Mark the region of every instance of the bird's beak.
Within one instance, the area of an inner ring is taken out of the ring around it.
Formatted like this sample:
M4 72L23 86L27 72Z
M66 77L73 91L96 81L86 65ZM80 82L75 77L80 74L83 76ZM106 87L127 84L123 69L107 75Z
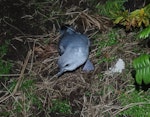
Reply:
M56 77L60 77L64 72L64 70L59 71L56 75L58 76Z

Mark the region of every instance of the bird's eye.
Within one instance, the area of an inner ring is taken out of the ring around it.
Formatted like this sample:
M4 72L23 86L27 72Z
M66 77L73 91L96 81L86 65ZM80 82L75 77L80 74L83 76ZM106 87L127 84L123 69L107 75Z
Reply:
M66 64L65 67L67 67L71 64Z

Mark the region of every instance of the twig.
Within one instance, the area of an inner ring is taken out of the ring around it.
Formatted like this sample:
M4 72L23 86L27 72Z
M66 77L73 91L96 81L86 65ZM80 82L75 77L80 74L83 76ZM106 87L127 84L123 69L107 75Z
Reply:
M32 50L28 51L24 64L19 77L18 79L19 79L13 91L13 93L14 95L19 87L20 87L22 79L23 79L24 72L26 68L27 64L29 60L29 58L32 52Z
M16 27L4 20L3 20L6 24L13 28L19 32L23 35L25 35L20 29Z
M35 52L34 54L35 50L34 47L35 49L35 40L33 44L33 49L31 59L31 63L30 68L28 73L30 73L33 67L33 62L34 56Z
M0 77L12 77L16 76L16 77L20 75L21 74L0 74Z
M6 93L5 95L0 98L0 103L4 101L13 95L10 94L9 96L9 93ZM2 85L3 85L3 84L2 83Z
M123 108L118 111L111 116L114 117L119 113L129 108L140 105L144 105L149 104L150 106L150 103L146 102L140 102L136 103L132 103L128 105L127 105Z
M5 89L9 92L10 95L9 95L0 101L1 102L2 102L10 97L13 97L16 102L20 105L21 108L22 106L18 100L14 97L13 93L11 93L11 91L2 83L1 83Z

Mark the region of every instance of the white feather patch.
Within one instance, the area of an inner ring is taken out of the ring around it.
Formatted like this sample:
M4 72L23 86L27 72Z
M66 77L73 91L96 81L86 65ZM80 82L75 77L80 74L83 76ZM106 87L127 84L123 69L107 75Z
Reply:
M109 70L105 72L105 74L110 75L114 74L115 73L122 73L122 70L125 69L125 62L121 59L119 58L115 65L114 66L109 68Z
M116 72L121 73L124 68L125 68L125 62L121 59L119 58L117 62L113 67L109 68L109 70L115 73Z

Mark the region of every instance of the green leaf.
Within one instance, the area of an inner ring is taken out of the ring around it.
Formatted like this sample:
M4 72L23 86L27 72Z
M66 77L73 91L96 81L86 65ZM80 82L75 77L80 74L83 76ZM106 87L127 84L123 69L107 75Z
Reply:
M148 27L142 30L137 36L140 38L145 38L149 37L150 33L150 26L148 26Z
M149 84L150 82L150 67L144 69L145 71L145 76L143 77L143 81L145 84Z
M135 76L137 84L141 85L143 80L144 85L145 84L150 84L150 55L145 54L143 55L142 55L139 57L133 60L133 66L136 71L136 75Z
M137 84L141 85L142 83L142 77L139 75L141 75L140 70L136 70L136 80Z
M116 24L117 24L122 20L125 18L122 16L118 17L114 22Z

